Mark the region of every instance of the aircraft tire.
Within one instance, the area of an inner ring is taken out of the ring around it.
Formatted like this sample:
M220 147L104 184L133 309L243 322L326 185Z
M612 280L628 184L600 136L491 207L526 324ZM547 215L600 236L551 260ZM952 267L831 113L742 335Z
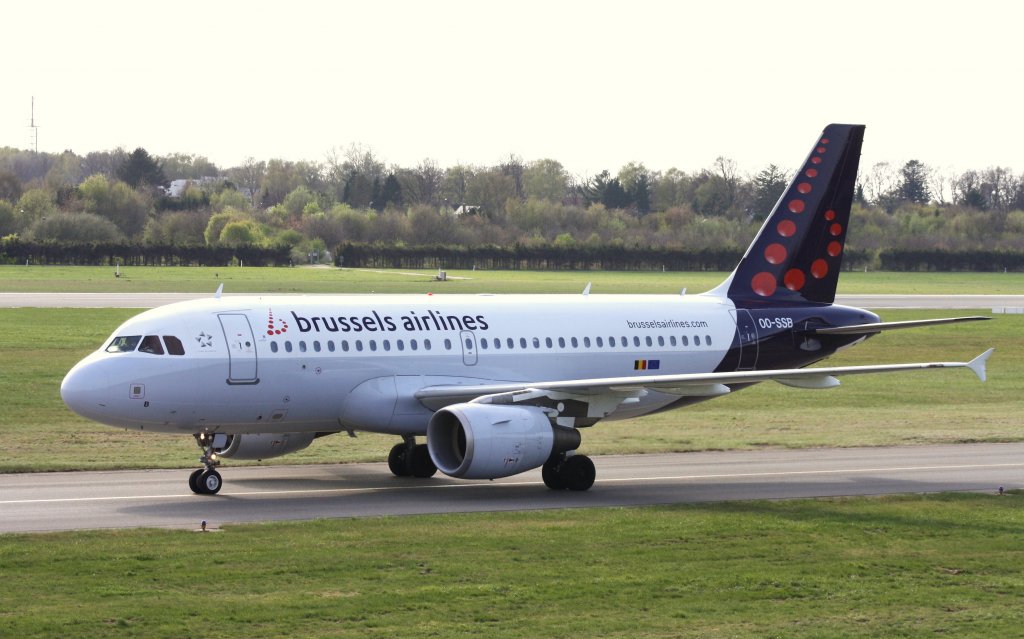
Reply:
M553 463L549 462L544 464L542 468L542 478L546 486L552 490L563 490L567 487L560 471L561 463Z
M566 459L559 470L559 476L565 484L566 488L573 491L586 491L592 486L596 478L596 469L591 459L584 455L574 455Z
M407 458L408 446L404 443L400 443L395 445L391 450L388 457L388 463L390 471L397 477L406 477L412 475Z
M204 469L197 469L190 474L188 481L189 486L193 493L202 494L198 483L198 479L201 473L204 472Z
M429 478L436 474L438 469L433 462L429 452L428 446L424 444L419 444L412 449L410 459L411 475L418 478Z
M222 486L222 479L220 474L216 470L210 469L202 471L198 477L196 482L201 494L206 494L213 495L218 493Z

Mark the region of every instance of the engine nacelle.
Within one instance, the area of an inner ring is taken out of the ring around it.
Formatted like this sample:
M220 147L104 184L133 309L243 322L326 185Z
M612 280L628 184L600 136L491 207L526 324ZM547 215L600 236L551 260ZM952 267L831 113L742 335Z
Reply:
M307 448L315 437L315 432L301 432L299 433L258 433L252 434L230 435L226 447L215 450L221 457L246 460L259 460L277 457Z
M555 453L576 449L580 443L580 433L572 428L553 426L545 412L539 407L465 403L448 406L437 411L430 420L427 430L427 443L431 458L439 470L452 477L471 479L492 479L514 475L541 466Z

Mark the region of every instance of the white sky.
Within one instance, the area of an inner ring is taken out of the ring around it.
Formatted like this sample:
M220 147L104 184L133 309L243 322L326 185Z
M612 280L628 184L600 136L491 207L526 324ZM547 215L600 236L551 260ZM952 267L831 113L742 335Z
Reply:
M435 0L358 2L308 1L34 2L5 3L0 51L0 146L30 148L30 100L35 95L40 151L88 151L141 146L158 155L177 151L205 155L224 169L249 157L323 161L329 149L363 143L384 161L410 167L429 156L445 167L459 162L491 165L513 152L528 161L551 156L579 176L641 160L651 170L709 168L718 154L735 160L742 172L756 172L772 161L789 171L803 158L818 132L830 121L868 124L861 169L883 160L899 164L913 157L941 170L982 169L996 164L1024 172L1024 54L1019 43L1024 25L1024 4L1010 0L809 2L728 0L699 2L517 0L513 2Z

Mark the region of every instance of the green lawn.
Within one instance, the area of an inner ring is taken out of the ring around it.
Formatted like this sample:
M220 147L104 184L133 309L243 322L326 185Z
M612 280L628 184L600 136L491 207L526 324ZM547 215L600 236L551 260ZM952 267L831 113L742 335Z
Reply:
M237 525L215 533L143 530L0 536L0 637L339 637L380 638L427 637L620 637L624 638L705 637L1018 637L1024 620L1024 551L1020 539L1024 514L1019 493L1002 496L953 495L731 503L631 509L591 509Z
M290 268L126 267L121 278L115 278L110 267L20 266L0 266L0 292L212 292L223 282L226 292L293 293L401 293L405 292L498 293L577 293L592 281L594 293L677 293L684 287L691 293L703 292L720 283L728 273L680 272L477 271L448 271L449 281L435 281L436 271L378 271L366 269ZM938 294L961 293L990 294L1018 294L1024 292L1024 273L870 273L850 272L840 277L839 292L850 294Z

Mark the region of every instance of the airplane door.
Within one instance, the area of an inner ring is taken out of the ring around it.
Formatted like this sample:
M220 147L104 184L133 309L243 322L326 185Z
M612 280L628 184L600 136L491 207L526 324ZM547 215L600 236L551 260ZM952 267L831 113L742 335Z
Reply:
M472 331L461 331L460 337L461 339L464 365L471 366L476 364L478 359L477 350L477 345L475 335Z
M750 312L744 308L731 311L736 322L740 351L737 370L755 370L758 357L758 336L754 320Z
M255 384L259 382L257 375L257 357L253 332L246 316L242 314L222 314L218 316L224 332L229 355L229 365L228 384Z

